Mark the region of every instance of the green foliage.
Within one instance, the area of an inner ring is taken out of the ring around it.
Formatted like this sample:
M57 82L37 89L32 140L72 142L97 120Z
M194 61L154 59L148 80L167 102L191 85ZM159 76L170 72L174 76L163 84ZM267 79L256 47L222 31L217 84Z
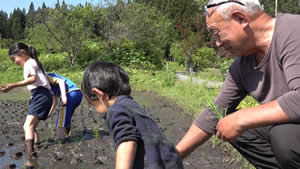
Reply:
M0 34L0 48L3 49L8 48L13 44L13 40L11 39L2 39Z
M160 95L167 96L173 100L179 105L185 108L185 112L192 115L196 116L201 110L206 107L206 95L204 95L205 92L212 97L216 96L219 90L220 89L209 89L204 86L200 86L192 83L189 81L176 81L175 77L174 72L152 71L139 70L135 69L130 69L126 68L126 71L129 72L131 84L134 89L139 90L148 90L158 92ZM168 80L173 82L167 82Z
M154 68L153 62L157 62L152 59L155 59L147 56L146 55L144 50L139 48L138 47L135 41L125 40L123 41L122 41L120 45L118 45L116 44L113 48L113 53L111 57L107 59L120 64L123 66L129 66L133 68L141 68L150 69Z
M229 68L234 59L232 58L219 58L218 61L218 63L217 63L221 72L222 76L223 76L223 80L224 80L229 70Z
M26 21L25 16L25 10L22 11L21 9L17 8L18 9L14 9L13 13L10 16L8 20L9 29L7 29L9 35L8 37L13 39L16 40L20 40L24 38L24 33Z
M174 62L175 61L183 65L184 65L185 61L185 56L184 51L180 43L176 42L174 44L173 42L170 48L170 55L174 58Z
M199 70L203 68L213 67L215 66L216 58L216 53L214 49L205 47L200 47L195 54L194 56L193 54L192 60L194 64L195 68L197 68L197 70Z
M171 72L162 71L164 72L160 72L158 75L158 78L161 79L161 83L162 87L173 87L175 84L176 80L176 76L175 72L169 71Z
M48 9L46 14L44 11L43 16L44 18L43 23L47 31L51 36L50 38L54 38L58 45L59 43L59 48L57 52L63 52L66 56L70 65L72 66L76 64L78 55L84 41L88 40L90 36L91 32L91 25L87 24L85 15L84 15L86 11L81 10L84 7L76 7L64 5L58 9Z
M97 42L96 38L95 40L88 40L84 42L79 52L77 61L81 64L79 66L82 68L84 68L89 64L95 61L96 60L105 60L109 56L107 44L103 41L99 40Z
M143 4L132 3L125 6L117 6L110 10L118 12L114 13L118 16L112 24L112 28L108 31L111 36L108 37L109 39L117 50L122 50L122 45L128 48L127 45L131 46L133 44L137 50L125 52L126 53L130 52L137 53L136 57L142 57L140 58L136 58L142 61L146 59L151 63L161 68L165 52L165 48L175 39L176 35L172 22L163 14L155 8L152 8ZM124 40L128 44L124 44Z
M65 59L64 55L60 54L41 54L39 57L40 60L44 68L47 72L51 71L55 71L62 68L67 67L69 67L69 65Z
M200 79L202 79L212 81L216 81L220 82L224 81L223 73L222 75L220 69L214 68L203 68L202 70L197 72L193 74L191 74L191 76L196 77Z
M8 49L0 49L0 58L1 62L0 67L0 71L3 72L18 70L20 66L19 66L15 64L13 64L15 63L11 61L8 55Z
M8 49L0 49L0 58L1 62L0 67L0 85L2 85L8 83L19 81L23 79L23 70L21 66L14 64L14 62L12 62L8 56Z
M8 33L7 35L8 29L8 14L5 12L1 10L0 13L0 24L1 22L0 27L0 36L1 34L0 38L8 38Z
M174 62L168 61L170 62L166 62L166 69L167 71L176 72L182 72L184 70L184 66L183 65L178 63L179 62Z
M251 107L259 105L259 103L253 98L249 96L247 96L239 105L237 108L238 108L238 109Z
M27 27L25 31L27 35L26 40L26 42L32 46L38 51L42 53L53 53L60 50L60 45L57 41L47 29L47 27L43 24L35 24L34 26L28 27Z

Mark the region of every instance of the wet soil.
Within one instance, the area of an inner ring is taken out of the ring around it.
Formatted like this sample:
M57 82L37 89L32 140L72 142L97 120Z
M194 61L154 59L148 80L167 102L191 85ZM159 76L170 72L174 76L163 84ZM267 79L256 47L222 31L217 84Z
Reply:
M98 114L95 110L83 101L81 105L76 110L73 116L71 134L65 142L58 142L54 140L56 114L46 121L41 121L38 126L37 130L41 138L41 143L35 147L37 151L36 157L31 161L36 168L63 169L113 169L115 158L114 146L112 138L109 134L102 116ZM29 93L22 89L19 89L7 94L0 93L0 168L23 168L25 160L24 149L24 140L23 125L28 107L28 103ZM146 109L168 138L175 144L178 142L188 129L192 122L191 116L184 114L182 109L177 106L166 98L150 92L138 92L134 91L132 95L137 102ZM195 150L191 155L184 160L185 169L230 169L241 168L242 162L238 159L228 150L221 146L216 145L209 141Z

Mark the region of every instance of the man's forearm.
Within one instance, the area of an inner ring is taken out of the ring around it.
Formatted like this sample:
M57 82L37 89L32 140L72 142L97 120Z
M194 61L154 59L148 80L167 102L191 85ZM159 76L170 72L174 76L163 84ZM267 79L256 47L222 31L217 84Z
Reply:
M290 120L287 115L281 108L277 100L275 100L268 103L261 105L253 107L242 109L236 112L238 117L238 122L240 126L242 126L243 129L254 128L272 124L275 124L289 122Z

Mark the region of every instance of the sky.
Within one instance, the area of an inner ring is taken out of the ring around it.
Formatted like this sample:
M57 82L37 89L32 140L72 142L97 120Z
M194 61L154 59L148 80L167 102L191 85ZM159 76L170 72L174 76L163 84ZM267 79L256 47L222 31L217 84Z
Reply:
M14 8L19 8L22 10L24 7L27 13L31 2L33 2L34 6L35 11L36 9L37 11L38 7L42 7L43 2L45 2L46 6L51 8L54 7L57 2L57 0L0 0L0 10L4 11L8 13L8 15L13 12ZM80 3L84 5L87 2L89 2L95 5L100 4L101 2L101 0L65 0L65 3L68 4L76 5ZM61 4L63 0L59 0L60 4Z

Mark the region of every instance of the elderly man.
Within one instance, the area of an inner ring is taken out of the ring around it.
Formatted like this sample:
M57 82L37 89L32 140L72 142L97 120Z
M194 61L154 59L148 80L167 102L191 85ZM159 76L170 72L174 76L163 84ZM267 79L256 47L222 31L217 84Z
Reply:
M300 15L280 14L275 18L273 18L264 13L258 0L210 0L206 8L206 19L207 27L213 34L216 41L216 45L223 48L235 56L239 56L235 60L231 65L219 95L215 98L214 103L219 110L223 109L227 110L227 115L220 119L216 119L216 113L209 108L202 111L195 120L186 134L176 146L178 153L184 158L200 145L206 142L214 133L219 138L229 142L251 163L257 168L262 169L279 169L300 169L300 21ZM248 94L259 102L259 106L236 110L238 105Z

